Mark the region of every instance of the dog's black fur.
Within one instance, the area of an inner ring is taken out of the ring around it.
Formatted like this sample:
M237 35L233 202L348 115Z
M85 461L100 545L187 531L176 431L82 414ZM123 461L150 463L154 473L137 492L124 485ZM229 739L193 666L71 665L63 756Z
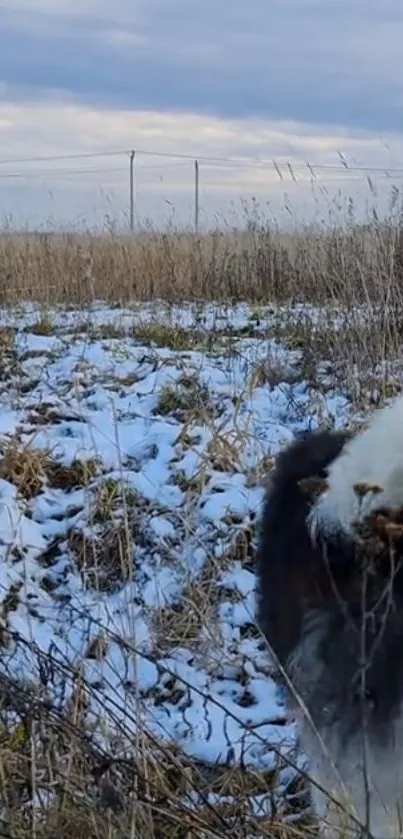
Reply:
M258 597L258 621L269 643L283 666L299 639L301 630L303 587L313 561L316 566L322 566L322 559L313 547L306 521L310 508L308 495L299 487L299 481L311 477L326 478L326 468L341 452L348 437L345 432L311 432L290 445L278 455L266 495L261 522L261 532L257 555Z
M358 740L363 721L362 675L362 594L363 576L355 539L337 534L331 536L318 533L318 540L313 540L307 523L311 502L299 484L302 478L316 477L326 479L327 468L341 453L350 435L345 432L313 432L287 447L279 456L268 487L262 515L260 539L257 555L257 592L258 622L270 646L308 709L316 728L326 743L344 781L351 781L358 810L362 803L361 789L351 766L357 760ZM403 692L403 573L399 569L385 595L387 579L383 574L373 573L366 577L366 608L372 615L366 629L367 661L365 683L368 736L375 763L390 760L396 738L403 759L403 723L398 720L402 718ZM302 741L308 757L317 769L314 777L322 784L328 777L319 749L305 723L301 721ZM377 813L374 824L376 830L384 830L384 824ZM290 705L298 708L293 691L289 691ZM323 810L323 800L315 803ZM400 727L396 735L395 724Z

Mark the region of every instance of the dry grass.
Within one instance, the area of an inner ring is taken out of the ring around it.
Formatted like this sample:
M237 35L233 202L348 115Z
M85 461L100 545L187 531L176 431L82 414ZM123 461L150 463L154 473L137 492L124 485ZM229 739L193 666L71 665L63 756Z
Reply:
M176 419L190 423L196 421L207 422L215 414L215 408L211 403L208 389L201 384L198 379L196 374L187 377L183 376L174 384L165 386L161 391L156 412L161 415L173 415Z
M69 537L69 548L82 577L84 584L98 592L105 592L109 593L119 591L132 576L132 565L134 561L133 546L131 535L124 523L110 522L105 526L89 536L82 532L72 531Z
M351 370L365 371L366 378L381 362L400 356L403 330L403 225L399 208L395 206L386 222L373 219L365 225L356 223L350 218L343 228L332 225L282 235L266 223L247 220L247 231L221 230L198 236L188 232L142 233L132 237L114 234L45 233L33 235L15 234L11 231L0 234L0 272L5 279L1 300L4 305L35 301L43 305L29 331L46 337L54 332L49 305L82 306L83 323L72 328L85 332L90 337L121 338L119 322L99 326L91 324L91 303L100 298L117 307L127 303L135 309L140 301L162 299L169 303L193 300L196 317L194 329L189 330L170 323L168 309L166 321L137 322L129 333L137 341L151 347L160 346L184 352L196 349L231 352L231 336L223 330L218 316L214 330L203 329L203 314L197 315L197 301L220 301L225 304L246 300L255 304L247 323L240 330L245 336L258 334L269 304L307 302L324 307L315 330L302 311L287 324L283 317L271 327L270 336L303 353L307 380L315 378L318 357L329 359L333 377L347 386L351 396L357 400L356 381L351 381ZM13 359L13 333L8 328L0 337L0 384L2 368L8 370ZM256 375L271 386L275 380L276 372L261 368ZM328 313L330 307L337 309L342 327L335 332ZM356 308L363 304L369 307L371 317L365 326ZM377 402L387 395L388 377L386 373Z
M23 498L29 499L35 496L40 490L46 477L46 472L51 464L51 460L50 453L45 450L36 450L30 445L21 445L18 436L6 441L3 447L2 457L0 461L0 475L3 479L12 482Z
M159 742L144 728L129 758L114 740L108 750L105 736L102 748L87 714L96 685L85 682L80 667L68 674L75 687L70 701L59 710L47 695L46 678L53 685L58 666L50 654L43 659L39 650L44 683L0 679L0 835L6 839L68 839L72 836L95 839L125 839L132 835L144 839L222 839L226 836L275 839L300 839L315 835L313 824L287 821L304 811L307 802L302 782L290 787L288 800L280 804L276 798L277 770L263 771L223 764L213 765L189 758L179 749ZM94 530L72 529L68 537L68 552L80 570L84 583L98 593L117 592L132 577L136 546L143 538L136 510L143 502L112 479L99 479L99 464L95 461L63 468L54 461L51 453L21 443L17 437L3 447L2 477L14 482L23 498L30 500L40 493L44 483L50 480L68 491L78 486L85 488L89 507L84 521ZM235 561L247 564L252 560L251 529L237 526L233 541L219 563L208 561L199 578L185 587L178 607L163 608L155 613L155 661L181 644L202 658L213 645L220 650L215 611L223 598L236 598L236 593L216 584L219 575ZM166 672L155 689L154 704L166 703L186 707L189 686ZM0 643L5 649L9 642L9 616L19 607L23 592L11 586L0 604ZM88 645L83 658L101 662L112 640L101 632ZM244 668L240 676L239 706L247 707L253 700L248 690L249 676ZM253 812L250 801L261 797L272 802L273 814ZM50 570L58 554L60 540L55 540L40 562ZM123 742L130 741L128 708L128 719L120 722ZM54 592L52 578L43 577L41 584L46 591ZM120 514L124 494L127 515ZM195 387L194 379L184 383ZM196 795L198 806L191 804Z
M68 540L69 550L86 586L92 588L96 591L109 593L120 590L133 576L133 570L136 560L136 546L144 541L140 521L139 511L145 503L131 490L124 487L117 481L109 479L98 484L86 501L88 508L84 528L74 528L70 531ZM122 513L122 501L126 512Z
M264 223L251 225L246 232L228 231L197 236L187 233L150 233L133 236L60 234L16 235L9 231L0 235L0 271L5 280L0 298L4 307L34 301L41 304L38 316L27 332L43 338L56 333L50 308L53 304L82 307L82 323L72 328L91 339L119 340L123 333L118 324L92 324L91 304L98 299L135 308L140 300L193 301L196 323L190 330L165 322L138 323L125 334L151 351L157 346L185 353L195 350L236 352L218 318L213 332L205 331L196 301L251 301L254 307L241 333L246 337L258 334L269 304L304 302L337 307L343 327L336 331L325 309L315 329L302 312L282 318L262 334L299 353L299 369L284 371L276 358L257 363L245 386L246 391L305 381L319 384L318 365L327 359L331 386L341 385L359 406L382 401L401 387L391 365L379 376L379 363L400 360L403 329L403 227L399 214L391 215L387 223L346 224L344 229L309 230L283 237ZM130 839L210 839L230 836L234 839L308 839L315 835L316 827L284 819L303 811L306 803L302 780L293 791L295 797L263 818L249 811L250 797L275 793L276 771L257 773L245 767L213 766L188 760L184 752L155 741L145 728L136 739L135 757L127 758L115 741L108 753L102 752L86 715L89 694L96 688L84 683L78 670L74 675L76 689L68 710L58 711L48 702L45 686L0 682L0 837L11 839ZM68 532L65 546L83 581L96 592L119 592L136 569L137 549L147 536L139 525L139 497L125 495L125 516L115 514L122 506L122 488L118 482L101 480L101 466L95 459L62 467L48 451L24 445L18 436L1 445L0 477L13 482L22 498L29 501L39 494L45 484L68 491L83 487L89 500L88 528L77 526ZM156 610L153 626L158 654L184 645L198 656L220 644L215 613L223 597L235 597L235 593L217 585L218 566L208 562L199 578L185 586L180 604ZM184 448L193 446L192 423L210 426L219 412L196 377L183 378L162 390L157 412L184 423L180 438ZM176 482L189 493L189 505L197 498L211 469L232 474L242 471L242 434L212 436L203 470L191 481L177 471ZM232 540L220 562L220 572L237 562L247 569L253 567L254 523L231 521ZM15 358L14 329L0 328L0 381L7 384ZM31 407L28 421L39 428L65 420L56 407L42 403ZM161 682L159 702L186 703L186 687L166 674ZM7 645L7 617L19 603L20 591L11 587L0 605L0 646ZM273 464L268 457L246 475L249 488L261 483ZM95 661L103 658L108 640L99 635L87 648L86 657ZM57 539L42 556L42 566L50 569L60 553ZM371 309L371 321L363 325L355 308L363 303ZM135 371L110 387L137 386ZM189 805L195 792L201 803L197 810ZM244 629L253 635L256 630L251 623ZM44 576L43 587L54 584ZM247 679L243 701L248 702Z
M229 300L248 299L258 302L298 300L346 302L400 303L403 272L403 233L400 210L396 201L387 220L381 222L374 217L366 224L355 223L351 217L342 229L330 221L328 227L309 228L292 234L281 234L264 220L245 218L246 230L218 230L198 236L188 232L172 231L165 233L149 231L131 237L112 233L105 234L43 233L27 235L4 231L0 238L0 270L4 280L1 302L17 303L22 300L39 300L45 303L86 304L96 298L115 302L162 298L169 300ZM39 334L46 334L48 324L45 317L36 327Z
M29 685L4 685L1 692L0 713L0 830L3 839L23 839L34 836L41 839L125 839L130 836L146 839L173 839L241 837L268 837L272 839L295 839L314 836L313 826L285 829L284 812L279 809L271 819L249 813L246 804L249 796L263 796L275 788L276 772L256 773L251 770L207 765L196 761L191 762L174 747L160 745L150 736L144 735L140 741L136 759L105 753L90 740L86 725L86 688L77 678L76 691L69 710L63 714L47 710L45 694ZM47 801L45 821L30 806L33 795L42 807ZM296 802L301 798L301 789L297 783L292 791ZM200 805L196 811L190 803L196 790ZM223 803L219 806L213 805L210 798L219 796ZM300 803L286 807L290 816Z
M14 484L22 498L29 500L39 493L45 482L50 482L52 486L68 491L80 487L87 487L99 472L99 462L95 459L89 459L85 461L74 461L71 466L65 467L53 458L50 449L36 449L32 443L22 443L18 434L4 441L0 448L1 453L0 462L0 477Z
M236 602L239 598L236 591L227 589L218 582L220 575L235 561L242 562L245 566L252 561L251 542L251 530L247 527L238 528L226 553L217 561L212 557L206 562L200 575L182 589L180 601L176 601L168 607L162 607L155 612L153 624L156 635L155 642L157 650L173 649L184 645L200 654L208 638L208 647L219 649L222 640L217 629L217 607L224 597Z

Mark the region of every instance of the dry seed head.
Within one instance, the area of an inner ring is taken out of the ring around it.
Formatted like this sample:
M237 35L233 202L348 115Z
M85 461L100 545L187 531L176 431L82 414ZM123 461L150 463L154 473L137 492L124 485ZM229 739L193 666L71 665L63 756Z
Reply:
M393 540L401 538L403 535L403 524L399 524L391 521L385 525L385 531L389 538Z
M373 485L364 483L358 483L353 486L354 491L358 497L362 498L371 493L375 495L379 494L383 491L382 488L377 485Z
M320 495L328 490L328 484L326 480L313 476L301 479L298 484L302 492L310 498L314 499Z

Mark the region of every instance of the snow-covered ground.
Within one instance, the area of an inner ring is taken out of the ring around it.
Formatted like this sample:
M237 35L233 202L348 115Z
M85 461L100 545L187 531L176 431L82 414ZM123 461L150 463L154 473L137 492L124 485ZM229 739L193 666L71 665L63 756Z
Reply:
M0 318L0 431L1 669L14 678L38 684L59 709L76 695L78 680L88 699L87 720L96 741L129 753L141 727L160 741L176 745L187 759L220 765L240 765L264 772L276 768L279 754L293 754L296 734L274 682L266 650L254 624L254 527L271 458L297 433L324 423L341 428L353 418L348 397L333 389L330 365L318 363L315 385L301 376L299 351L288 350L270 334L290 311L276 309L147 306L119 310L99 304L90 311L54 310L43 314L33 307L3 313ZM289 768L279 775L279 795L293 776ZM316 310L306 310L313 326L325 316ZM257 795L252 808L270 806Z

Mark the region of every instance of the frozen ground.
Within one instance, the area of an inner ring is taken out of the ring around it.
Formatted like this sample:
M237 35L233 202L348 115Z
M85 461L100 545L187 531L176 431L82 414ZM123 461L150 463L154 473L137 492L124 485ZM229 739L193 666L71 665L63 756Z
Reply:
M262 499L262 483L275 453L297 433L321 423L343 427L353 417L349 400L332 386L331 364L318 359L315 383L303 379L300 351L286 349L273 335L285 314L283 310L201 307L173 308L147 306L124 310L98 305L89 312L20 310L2 314L0 321L1 415L0 507L1 669L9 677L34 686L60 713L79 693L85 695L85 723L98 747L120 755L132 754L140 732L175 749L181 760L214 767L241 767L267 778L278 767L278 754L293 755L296 733L276 689L266 651L254 625L253 525ZM248 797L252 813L269 813L274 798L257 791ZM284 767L275 782L279 800L293 778L293 771ZM303 316L318 324L322 313L308 309ZM198 803L197 794L188 794L188 807ZM212 785L203 798L215 799Z

